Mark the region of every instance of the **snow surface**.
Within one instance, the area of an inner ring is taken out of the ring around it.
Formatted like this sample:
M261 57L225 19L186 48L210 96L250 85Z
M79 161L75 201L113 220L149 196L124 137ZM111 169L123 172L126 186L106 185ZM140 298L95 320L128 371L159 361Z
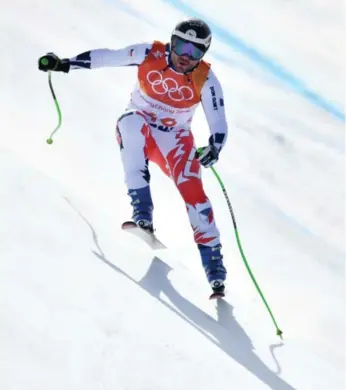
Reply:
M344 123L233 46L216 35L208 58L223 84L230 128L229 140L216 167L225 184L236 215L240 237L247 258L284 335L284 342L278 340L272 323L241 261L225 199L211 171L204 171L205 186L214 207L224 246L225 263L229 272L227 300L217 303L207 300L209 292L182 202L172 183L153 166L151 171L157 233L169 249L153 253L137 239L120 230L120 224L131 215L114 130L116 120L127 104L136 73L136 68L104 69L53 75L52 80L63 114L63 124L50 147L44 142L58 122L46 75L37 70L37 58L50 50L65 58L96 47L120 47L140 41L166 40L187 6L238 37L284 67L325 99L342 108L343 61L340 45L343 30L340 1L246 1L180 2L176 1L14 0L5 2L0 13L0 132L1 215L0 268L0 386L1 390L176 390L209 389L340 390L344 387L345 331L344 308ZM204 145L209 134L201 109L193 123L197 144Z

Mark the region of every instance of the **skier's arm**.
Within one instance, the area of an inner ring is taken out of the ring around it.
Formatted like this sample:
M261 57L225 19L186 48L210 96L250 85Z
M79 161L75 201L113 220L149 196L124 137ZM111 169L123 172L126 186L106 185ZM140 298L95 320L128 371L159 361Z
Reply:
M70 66L70 70L84 68L89 69L105 67L116 67L136 65L140 65L144 60L151 48L152 44L146 43L142 43L115 50L107 49L98 49L87 51L69 59Z
M106 49L99 49L87 51L69 59L68 58L60 59L55 53L48 53L38 59L38 67L40 71L58 71L67 73L72 69L89 69L105 67L119 67L124 66L139 65L144 61L152 46L150 43L140 43L116 50Z
M221 85L214 73L210 69L208 76L208 78L203 87L201 93L201 100L203 108L209 127L212 141L219 151L223 148L227 139L228 131L228 127L226 119L223 93Z

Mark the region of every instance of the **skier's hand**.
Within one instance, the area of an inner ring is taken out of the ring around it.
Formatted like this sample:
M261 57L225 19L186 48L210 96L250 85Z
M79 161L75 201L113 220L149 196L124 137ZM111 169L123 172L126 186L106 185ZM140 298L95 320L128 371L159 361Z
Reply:
M70 67L70 63L68 59L63 59L61 60L56 54L52 53L47 53L47 54L39 58L38 62L38 66L39 70L44 71L61 71L67 73L69 72Z
M205 168L208 168L215 164L218 160L219 155L219 151L216 146L211 143L208 146L204 147L198 149L196 153L196 157Z

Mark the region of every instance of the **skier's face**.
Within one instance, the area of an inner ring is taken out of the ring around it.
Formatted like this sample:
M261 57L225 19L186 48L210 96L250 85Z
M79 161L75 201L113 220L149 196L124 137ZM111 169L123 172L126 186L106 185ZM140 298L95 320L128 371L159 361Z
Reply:
M177 72L184 73L189 71L195 67L199 61L200 60L193 60L189 59L187 55L178 56L173 50L171 53L171 59L174 67Z

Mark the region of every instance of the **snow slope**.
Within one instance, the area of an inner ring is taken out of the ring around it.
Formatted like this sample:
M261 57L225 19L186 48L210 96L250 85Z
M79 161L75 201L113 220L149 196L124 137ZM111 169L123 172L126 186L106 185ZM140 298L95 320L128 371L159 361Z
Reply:
M209 18L212 9L197 2L83 0L65 1L12 0L1 10L0 115L1 234L0 249L0 388L6 390L81 389L100 390L241 389L307 390L342 389L344 385L344 167L344 145L343 120L266 67L222 35L226 31L262 53L270 61L280 63L311 90L341 112L341 58L337 50L330 50L342 33L338 2L309 1L304 3L261 1L268 19L253 11L253 2L214 2L212 23L218 26L209 59L224 86L231 135L217 167L232 200L245 253L284 334L283 344L276 336L272 323L241 261L225 200L210 170L204 172L205 187L212 201L223 241L225 260L229 273L227 300L217 303L207 301L208 290L181 200L171 182L152 166L152 182L157 232L170 249L153 253L142 243L120 231L119 226L130 214L114 132L116 119L126 106L136 73L135 69L110 69L54 74L52 79L63 114L63 125L51 147L44 142L56 125L57 117L45 74L36 70L37 57L50 50L66 58L91 48L119 47L138 41L167 38L177 20L192 9ZM198 145L203 145L209 133L200 110L193 124ZM293 21L306 22L302 40Z

